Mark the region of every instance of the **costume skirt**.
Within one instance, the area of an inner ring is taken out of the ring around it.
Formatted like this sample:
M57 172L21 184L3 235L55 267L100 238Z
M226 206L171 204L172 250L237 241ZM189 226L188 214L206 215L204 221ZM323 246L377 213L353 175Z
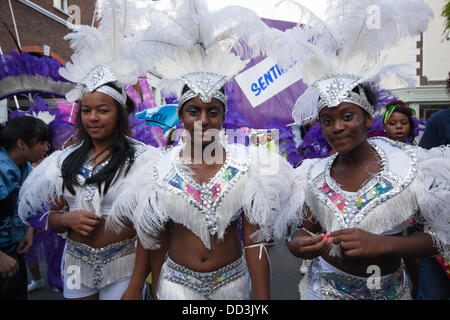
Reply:
M189 269L174 262L168 256L164 263L161 272L157 290L158 299L163 300L250 300L251 284L245 257L241 256L238 260L218 270L210 272L197 272Z
M134 267L136 250L136 238L132 238L111 244L103 248L93 248L85 244L77 242L67 238L65 254L65 272L71 274L79 272L80 278L80 282L87 287L92 288L99 289L124 278L131 276Z
M305 300L412 300L410 281L405 270L403 263L397 271L391 274L380 277L358 277L344 272L327 263L323 258L313 259L308 271L299 284L300 299Z

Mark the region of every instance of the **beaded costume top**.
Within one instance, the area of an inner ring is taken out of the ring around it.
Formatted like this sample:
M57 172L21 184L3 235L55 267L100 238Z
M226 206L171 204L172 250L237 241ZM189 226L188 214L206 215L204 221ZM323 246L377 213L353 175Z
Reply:
M20 191L19 213L23 221L27 219L28 212L41 208L43 203L49 206L53 205L53 201L59 197L63 196L69 207L69 211L80 210L85 210L94 212L97 216L108 215L110 209L119 191L124 172L121 172L119 177L114 178L116 182L112 184L106 195L101 192L96 184L85 184L86 179L101 171L107 165L107 161L98 166L94 167L87 162L81 167L77 179L78 185L74 185L75 195L70 193L67 189L63 190L63 180L61 174L61 168L64 161L67 157L81 146L81 144L77 144L53 153L34 169L24 184ZM146 145L133 139L128 138L135 151L134 156L134 162L130 169L128 174L130 174L138 167L149 157L148 153L159 153L158 149Z
M426 225L426 232L431 234L437 248L442 252L448 251L448 246L450 242L450 186L448 182L450 175L450 147L441 147L428 150L408 145L385 138L377 137L368 140L381 159L381 170L368 181L356 192L348 192L342 189L331 176L330 170L338 154L322 159L309 159L304 161L301 166L296 169L296 173L293 197L297 199L298 213L289 216L292 212L286 214L278 226L301 224L306 215L305 208L309 208L312 215L325 231L330 233L338 230L352 228L359 228L372 233L386 235L400 233L405 230L411 218ZM339 255L338 250L339 246L332 245L330 254Z
M128 185L132 186L123 193L113 207L110 223L115 226L120 225L124 217L135 222L137 233L144 247L154 249L159 247L157 238L169 220L183 225L199 237L207 248L211 249L211 237L216 236L221 241L229 224L237 219L242 212L252 224L258 225L261 229L253 235L255 241L261 241L271 233L271 227L275 218L282 213L290 194L293 169L287 161L277 154L257 147L246 147L235 144L226 146L226 159L223 165L208 183L199 184L190 171L180 160L181 147L175 147L162 153L159 159L149 166L144 167L128 178Z
M378 154L381 160L381 170L368 181L356 192L343 191L330 174L332 166L338 154L334 155L316 163L312 166L308 176L308 189L307 206L316 207L316 201L328 208L327 213L333 212L333 221L331 226L326 223L333 231L346 228L354 228L367 225L370 229L383 233L388 231L410 217L414 213L414 209L404 215L397 215L397 219L390 219L395 222L382 226L377 223L370 227L372 216L371 212L380 205L402 192L411 184L417 173L417 162L413 148L387 139L373 139L369 141ZM386 151L394 156L388 162ZM415 201L411 200L411 205Z

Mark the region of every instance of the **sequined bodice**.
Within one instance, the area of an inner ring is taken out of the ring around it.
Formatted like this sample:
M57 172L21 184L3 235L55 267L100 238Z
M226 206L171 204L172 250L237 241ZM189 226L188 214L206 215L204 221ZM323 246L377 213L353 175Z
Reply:
M176 162L165 176L160 182L160 186L181 197L191 206L197 209L203 214L206 225L210 234L212 235L216 234L218 230L219 218L217 212L221 205L222 201L233 188L233 187L248 170L249 162L241 163L233 160L230 153L227 151L226 161L209 182L201 184L195 181L183 167L178 157ZM239 217L241 210L233 215L230 221L234 221Z
M97 216L108 215L114 201L117 196L110 191L105 195L98 193L100 192L97 184L92 184L86 183L86 180L101 172L108 164L109 160L99 164L100 165L93 166L88 159L81 167L76 177L79 188L80 187L75 196L68 192L65 192L64 197L70 208L70 210L80 210L80 203L79 199L81 196L88 207L83 207L83 209L89 210L93 210ZM148 150L147 146L139 142L132 139L128 139L135 149L133 161L137 159L143 153ZM78 144L70 147L62 151L61 155L58 160L57 166L61 170L64 159L70 154L79 148L82 144ZM96 196L98 199L101 207L95 208L94 204Z
M381 159L381 168L380 172L376 174L356 192L349 192L342 190L332 177L330 173L332 165L336 158L337 154L328 159L324 170L314 178L309 177L310 190L315 195L317 199L323 203L329 208L341 227L346 228L356 228L374 208L385 201L391 198L400 192L410 183L414 176L415 170L410 171L405 180L401 178L387 166L387 160L385 152L376 143L371 143Z

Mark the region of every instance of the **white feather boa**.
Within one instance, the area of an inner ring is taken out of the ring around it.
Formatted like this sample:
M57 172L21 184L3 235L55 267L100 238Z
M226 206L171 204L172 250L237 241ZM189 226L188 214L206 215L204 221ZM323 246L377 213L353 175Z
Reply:
M300 166L295 169L292 181L292 189L291 194L282 214L277 217L274 226L274 234L276 238L281 238L285 236L289 227L294 228L301 224L305 217L305 209L304 211L306 200L307 188L306 188L309 171L313 165L321 159L305 159Z
M143 246L148 249L155 249L159 248L158 237L169 220L182 224L200 238L207 249L211 248L211 235L207 227L204 214L181 195L170 191L167 182L161 181L174 166L181 148L173 148L163 154L158 162L143 167L128 178L119 198L115 203L107 223L109 227L119 230L124 226L124 221L132 221ZM251 236L254 241L261 241L272 234L272 229L275 219L285 210L291 191L291 180L293 176L293 169L285 159L274 153L254 147L247 148L239 145L228 145L228 149L233 160L233 164L241 168L246 167L245 163L251 158L246 171L242 171L237 179L223 196L216 210L218 225L217 235L218 239L223 239L232 218L242 209L251 224L257 225L261 228Z
M450 253L450 145L443 147L439 147L428 150L418 148L417 153L419 172L419 178L422 183L420 186L420 191L417 195L417 200L421 215L425 220L436 247L440 253L448 257Z

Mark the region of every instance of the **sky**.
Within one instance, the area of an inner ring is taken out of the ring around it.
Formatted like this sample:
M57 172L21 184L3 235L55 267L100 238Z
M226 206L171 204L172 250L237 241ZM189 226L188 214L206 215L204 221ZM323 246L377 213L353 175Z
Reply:
M298 22L299 16L298 12L290 4L286 3L276 6L281 0L207 0L207 2L209 9L216 10L228 5L236 5L248 8L254 10L260 17L276 20L280 20ZM317 16L322 17L325 9L325 4L323 0L296 0L296 1L306 6L314 12Z

